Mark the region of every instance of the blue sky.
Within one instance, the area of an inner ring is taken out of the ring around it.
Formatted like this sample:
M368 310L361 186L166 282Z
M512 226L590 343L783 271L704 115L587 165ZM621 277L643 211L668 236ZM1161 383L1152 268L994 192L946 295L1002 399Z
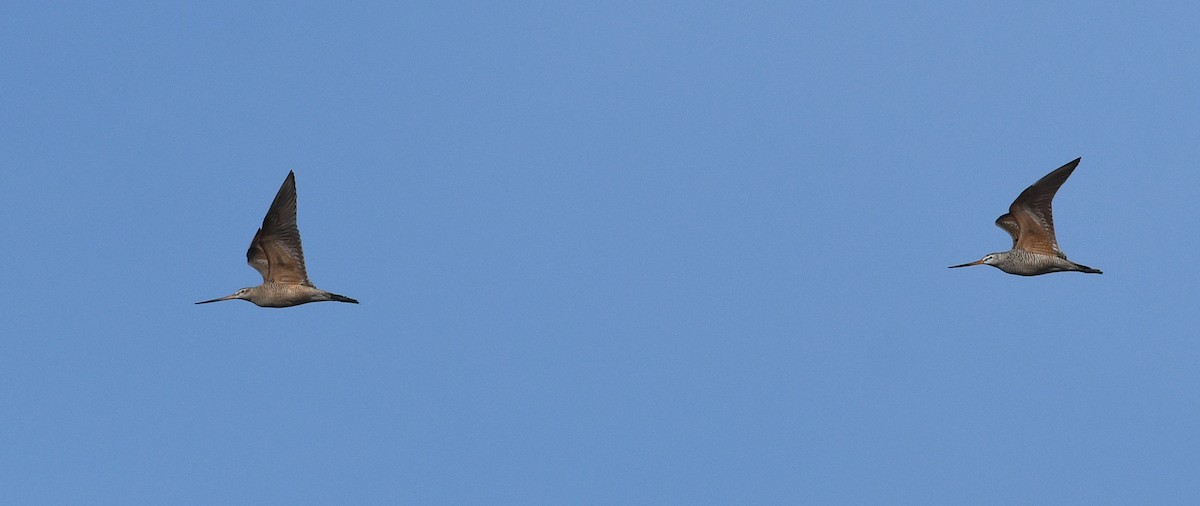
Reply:
M206 2L193 5L17 2L0 7L0 233L0 335L0 496L13 503L740 504L1158 504L1200 502L1200 374L1197 170L1200 99L1196 8L1162 4L760 3L756 2L458 3ZM192 305L260 282L243 253L289 169L297 173L299 219L310 277L318 286L363 302L265 310L241 301ZM1054 201L1059 242L1072 259L1106 273L1017 277L989 268L945 269L1011 245L993 221L1028 184L1079 155L1084 160Z

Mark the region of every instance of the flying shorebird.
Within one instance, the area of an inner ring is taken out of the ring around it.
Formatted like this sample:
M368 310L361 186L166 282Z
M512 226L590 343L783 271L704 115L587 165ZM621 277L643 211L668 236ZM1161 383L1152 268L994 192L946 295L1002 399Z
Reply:
M241 299L249 301L261 307L288 307L312 302L335 301L358 304L356 300L316 288L307 277L299 233L296 222L297 212L297 203L294 173L290 171L273 201L263 221L262 227L257 231L247 252L247 262L263 276L263 283L259 286L243 288L228 296L195 303L200 304L226 300Z
M988 254L978 261L949 267L954 268L976 265L991 265L1011 274L1031 276L1063 271L1074 271L1101 274L1100 270L1072 262L1060 248L1055 237L1051 205L1052 200L1058 190L1080 162L1081 158L1077 158L1048 174L1023 191L1010 206L1009 212L999 217L995 223L1013 237L1012 250Z

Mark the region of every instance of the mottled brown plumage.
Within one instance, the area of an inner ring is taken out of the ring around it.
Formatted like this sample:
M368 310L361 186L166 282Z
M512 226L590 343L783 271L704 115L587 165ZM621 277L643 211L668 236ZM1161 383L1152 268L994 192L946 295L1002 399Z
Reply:
M988 254L982 260L950 267L954 268L976 265L991 265L1011 274L1030 276L1063 271L1075 271L1100 274L1102 271L1069 261L1058 245L1055 235L1051 203L1056 193L1080 162L1082 158L1077 158L1043 177L1023 191L1010 206L1009 212L996 219L996 225L1009 233L1014 242L1010 251Z
M356 300L316 288L309 280L306 271L300 236L297 225L297 202L294 173L290 171L270 207L246 254L248 263L262 275L263 283L259 286L240 289L232 295L195 303L200 304L225 300L244 299L262 307L288 307L317 301L338 301L358 304Z

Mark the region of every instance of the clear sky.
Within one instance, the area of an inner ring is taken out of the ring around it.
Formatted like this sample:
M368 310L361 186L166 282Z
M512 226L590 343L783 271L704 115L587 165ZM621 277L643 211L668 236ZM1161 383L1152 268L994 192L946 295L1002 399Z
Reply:
M1155 504L1200 502L1200 263L1197 133L1200 129L1200 10L1155 4L1076 2L968 6L961 2L629 2L514 3L172 2L125 3L9 2L0 9L0 289L0 495L6 503L747 504ZM243 255L287 171L296 171L301 229L310 277L317 286L361 301L264 310L244 301L192 305L260 282ZM1079 155L1083 161L1054 201L1059 242L1072 259L1106 273L1018 277L987 267L946 269L1011 245L993 221L1028 184Z

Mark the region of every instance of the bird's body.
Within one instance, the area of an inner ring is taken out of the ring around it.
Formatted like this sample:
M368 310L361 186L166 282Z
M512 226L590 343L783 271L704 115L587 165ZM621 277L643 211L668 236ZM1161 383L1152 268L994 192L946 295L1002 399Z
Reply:
M991 265L1011 274L1031 276L1055 272L1070 271L1101 274L1101 271L1068 260L1066 254L1060 249L1055 237L1051 203L1055 194L1081 161L1077 158L1040 179L1021 193L1010 206L1009 212L996 219L996 225L1010 234L1013 239L1013 247L1009 251L992 253L977 261L950 267L954 268L976 265Z
M356 300L319 289L310 285L269 282L265 282L258 286L249 288L247 293L242 298L262 307L271 307L276 308L289 307L311 302L330 301L335 301L353 303L358 303Z
M1101 273L1101 271L1075 263L1059 256L1034 253L1019 249L1013 249L1009 251L993 253L994 261L984 263L998 268L1007 273L1025 276L1032 276L1054 272L1071 271L1078 271L1088 273Z
M247 262L263 276L263 283L259 286L244 288L228 296L195 303L200 304L226 300L241 299L249 301L261 307L289 307L311 302L336 301L358 304L356 300L316 288L307 277L298 228L296 224L296 195L294 174L290 171L268 211L247 252Z

